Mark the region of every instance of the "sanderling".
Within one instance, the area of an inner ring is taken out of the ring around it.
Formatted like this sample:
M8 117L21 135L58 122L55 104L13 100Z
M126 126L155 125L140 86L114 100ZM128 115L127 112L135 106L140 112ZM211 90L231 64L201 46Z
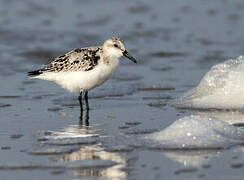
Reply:
M56 58L51 62L40 69L34 71L28 72L28 75L34 78L46 80L54 82L60 85L64 88L72 92L79 92L79 102L82 109L82 94L84 91L84 96L87 109L89 109L88 98L88 91L104 83L108 78L112 76L119 64L120 57L125 56L136 64L136 59L129 54L126 50L124 45L119 38L110 38L104 42L103 46L82 48L78 48L67 53L66 54Z

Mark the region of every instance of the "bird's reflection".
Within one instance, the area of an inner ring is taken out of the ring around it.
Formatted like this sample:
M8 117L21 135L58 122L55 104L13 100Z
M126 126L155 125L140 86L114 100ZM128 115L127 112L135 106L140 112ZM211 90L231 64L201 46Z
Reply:
M92 145L94 146L87 146L82 148L78 151L76 151L72 153L57 157L56 158L55 160L60 163L65 162L65 163L69 163L81 160L94 160L94 168L77 170L72 170L71 173L73 177L88 176L95 176L99 177L100 176L110 178L112 178L116 180L120 180L125 178L128 174L124 171L122 169L127 167L127 163L126 159L125 159L117 153L110 152L104 151L101 147L97 145ZM105 160L103 161L109 160L118 163L118 164L111 167L105 168L97 168L96 165L95 160Z
M79 124L80 126L84 126L84 125L88 127L89 125L89 109L86 109L85 113L82 108L81 106L80 111L80 115ZM83 118L84 115L84 120Z
M122 169L126 169L128 165L127 161L130 161L126 157L118 152L110 152L103 148L100 143L96 143L88 144L83 143L78 149L73 151L70 153L63 153L53 156L49 156L50 160L54 161L60 164L75 165L76 162L82 161L86 162L86 161L90 163L90 168L77 168L69 169L68 173L70 173L72 177L98 177L111 178L117 180L121 180L126 178L129 173ZM56 142L56 140L60 140L58 142L64 140L64 143L68 138L70 141L78 139L80 143L83 138L84 142L90 138L96 138L105 134L104 129L96 125L90 126L71 125L59 131L53 132L49 135L45 135L45 139L50 142L51 141ZM111 166L106 164L110 162L114 162L115 164ZM64 147L69 148L69 143ZM53 145L52 148L56 148Z

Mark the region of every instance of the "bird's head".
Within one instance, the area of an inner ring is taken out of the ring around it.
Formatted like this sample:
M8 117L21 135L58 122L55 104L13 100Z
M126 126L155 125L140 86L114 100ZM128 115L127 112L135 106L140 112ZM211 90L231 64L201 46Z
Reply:
M125 48L124 44L123 44L119 38L111 37L113 38L110 38L104 42L103 46L103 50L108 56L112 57L119 58L123 56L126 57L135 63L137 62L135 58L130 55Z

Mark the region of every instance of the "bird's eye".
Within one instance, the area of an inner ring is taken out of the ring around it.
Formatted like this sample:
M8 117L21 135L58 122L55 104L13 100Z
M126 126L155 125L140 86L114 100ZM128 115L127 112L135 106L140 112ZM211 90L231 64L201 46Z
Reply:
M118 48L118 45L116 44L114 44L114 47Z

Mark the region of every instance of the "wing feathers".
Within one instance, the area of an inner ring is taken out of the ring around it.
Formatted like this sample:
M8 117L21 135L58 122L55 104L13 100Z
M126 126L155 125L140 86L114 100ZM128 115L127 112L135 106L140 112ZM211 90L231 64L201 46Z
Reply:
M92 69L97 65L100 58L100 56L99 51L103 49L100 47L91 47L89 48L78 48L67 53L54 59L55 60L49 63L50 64L45 65L45 67L41 69L29 72L28 71L28 76L37 76L46 72L58 72L77 71L88 71Z

